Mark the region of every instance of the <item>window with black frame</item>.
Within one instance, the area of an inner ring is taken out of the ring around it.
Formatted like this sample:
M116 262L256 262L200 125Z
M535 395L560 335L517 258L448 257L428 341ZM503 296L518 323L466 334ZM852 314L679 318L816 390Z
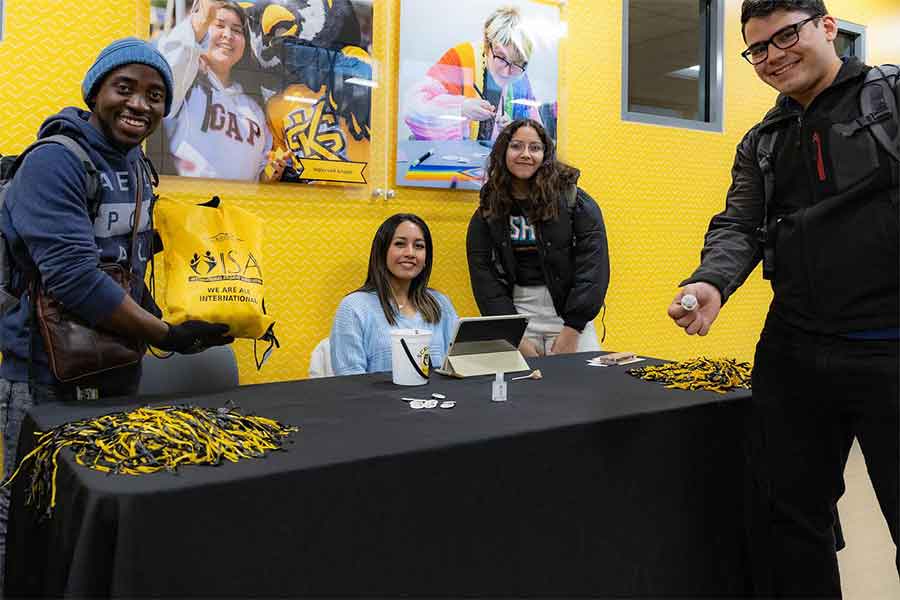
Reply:
M722 0L624 0L623 118L627 120L693 128L721 130L722 67Z
M865 27L857 24L841 20L837 20L839 28L837 37L834 42L836 50L839 56L844 57L855 57L865 62Z

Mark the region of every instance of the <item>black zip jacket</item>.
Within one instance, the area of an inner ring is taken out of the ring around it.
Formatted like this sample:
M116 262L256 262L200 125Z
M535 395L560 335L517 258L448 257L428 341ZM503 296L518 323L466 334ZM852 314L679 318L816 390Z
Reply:
M841 68L834 82L814 99L805 111L798 102L780 95L774 108L744 136L737 148L725 210L711 219L698 269L680 285L704 280L718 288L724 303L753 270L762 257L763 247L757 231L763 220L765 198L770 195L767 233L773 253L772 287L775 295L769 311L790 325L812 332L831 334L895 327L900 319L900 233L900 217L898 213L897 164L878 143L867 127L848 136L840 126L860 117L859 94L868 67L851 58ZM761 169L756 147L762 132L778 130L773 157L774 168L766 177Z
M595 318L603 305L609 282L609 260L606 233L601 211L595 201L578 187L574 205L570 211L565 195L561 193L559 199L559 216L551 221L534 223L538 251L546 284L552 297L555 309L566 325L581 332L587 323ZM469 271L473 293L482 315L516 314L512 297L516 268L514 252L511 244L508 215L485 219L479 207L470 220L467 235L467 252Z

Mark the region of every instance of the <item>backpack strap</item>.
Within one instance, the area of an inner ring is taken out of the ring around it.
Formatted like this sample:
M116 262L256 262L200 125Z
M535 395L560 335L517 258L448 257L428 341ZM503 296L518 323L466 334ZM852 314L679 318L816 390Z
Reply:
M763 178L763 221L757 229L757 238L763 249L763 278L770 280L774 277L774 240L769 234L769 210L774 198L775 186L774 150L779 134L779 129L772 129L761 132L757 141L756 156Z
M900 116L900 99L900 85L897 80L900 76L900 66L889 64L873 67L867 72L859 97L861 116L852 122L834 126L837 132L846 137L852 136L861 129L868 128L881 146L892 156L895 161L900 162Z
M570 227L572 234L572 246L575 247L577 240L575 235L574 216L574 212L577 205L577 199L578 189L577 184L573 183L565 190L566 207L568 211L570 220ZM605 341L606 331L605 321L606 307L605 302L602 306L600 315L602 332L600 340L601 345Z
M153 188L157 188L159 185L159 175L155 166L146 154L141 150L139 157L140 164Z
M865 115L870 114L879 119L871 125L872 134L894 161L892 172L892 181L895 192L893 202L900 202L900 186L900 66L892 64L886 64L869 69L860 96L861 112Z
M572 233L572 247L576 244L574 217L574 211L577 205L577 193L578 189L576 184L573 183L568 186L564 192L566 208L568 212L570 221L570 230Z
M91 222L96 218L99 207L100 183L99 173L90 157L77 141L67 135L56 134L38 140L29 145L17 156L9 156L3 157L6 162L4 166L2 180L5 186L0 194L0 209L4 205L5 195L8 190L7 184L11 182L27 155L36 148L51 143L61 144L81 162L86 172L86 206ZM0 236L0 244L3 244L0 253L7 253L8 257L0 257L4 263L11 264L10 258L15 254L14 249L9 246L9 241ZM12 296L8 293L0 295L0 308L8 304L10 298L17 300L22 290L9 290L15 292ZM9 287L12 275L8 273L2 273L0 278L7 281L0 281L0 286ZM34 274L25 273L26 280ZM22 283L28 285L26 281Z
M877 120L872 128L872 132L885 149L896 161L900 163L900 108L898 104L900 69L898 65L888 64L874 67L867 73L860 99L862 112Z
M98 170L85 150L79 143L69 136L61 134L57 134L40 139L29 147L20 157L37 146L49 143L57 143L62 145L75 156L83 165L87 174L86 183L86 196L88 213L92 221L96 218L99 208L100 179Z
M85 169L87 175L86 180L86 196L88 213L92 221L97 215L99 205L100 183L99 173L90 157L81 145L71 137L63 134L56 134L37 140L31 144L15 157L12 164L5 167L3 180L12 179L27 155L35 149L46 144L55 143L62 145L78 159ZM4 157L5 160L13 157Z

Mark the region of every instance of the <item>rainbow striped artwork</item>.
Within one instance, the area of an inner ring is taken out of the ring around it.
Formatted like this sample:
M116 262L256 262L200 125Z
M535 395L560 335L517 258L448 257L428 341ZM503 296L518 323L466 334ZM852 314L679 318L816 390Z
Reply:
M455 180L459 183L466 182L481 182L484 174L484 169L481 167L462 167L459 165L427 165L421 164L415 167L410 167L407 171L405 178L411 181L420 181L451 182Z

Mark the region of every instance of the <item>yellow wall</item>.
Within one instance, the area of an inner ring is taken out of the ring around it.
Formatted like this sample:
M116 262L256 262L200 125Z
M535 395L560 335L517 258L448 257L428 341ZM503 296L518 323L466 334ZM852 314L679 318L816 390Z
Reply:
M561 14L570 27L560 53L562 157L583 170L581 185L597 199L605 215L610 242L612 280L608 297L606 348L680 359L699 354L735 356L749 360L771 293L757 271L729 303L708 338L687 338L666 319L665 310L680 280L694 268L708 219L722 207L735 145L743 134L770 106L775 94L755 78L751 69L740 57L739 0L726 1L724 133L689 131L620 121L622 0L571 0ZM250 342L237 342L242 383L294 379L306 376L309 355L316 342L327 335L334 310L342 295L363 281L371 236L383 219L397 211L417 212L427 220L437 241L433 285L450 294L460 315L478 314L469 286L464 247L466 225L477 201L476 193L399 188L393 200L371 199L371 189L393 180L394 119L397 108L395 84L399 50L399 0L375 0L375 52L381 80L373 105L373 158L366 175L371 183L366 189L331 186L270 186L166 178L161 193L200 201L215 193L265 217L267 224L266 258L267 306L279 321L276 328L283 345L259 374L254 369ZM7 0L6 37L0 45L0 153L15 153L30 142L44 117L67 105L80 105L80 80L99 50L113 39L146 31L146 0L111 0L86 7L62 0ZM900 56L900 11L895 0L829 0L832 15L868 26L869 63L897 61Z

